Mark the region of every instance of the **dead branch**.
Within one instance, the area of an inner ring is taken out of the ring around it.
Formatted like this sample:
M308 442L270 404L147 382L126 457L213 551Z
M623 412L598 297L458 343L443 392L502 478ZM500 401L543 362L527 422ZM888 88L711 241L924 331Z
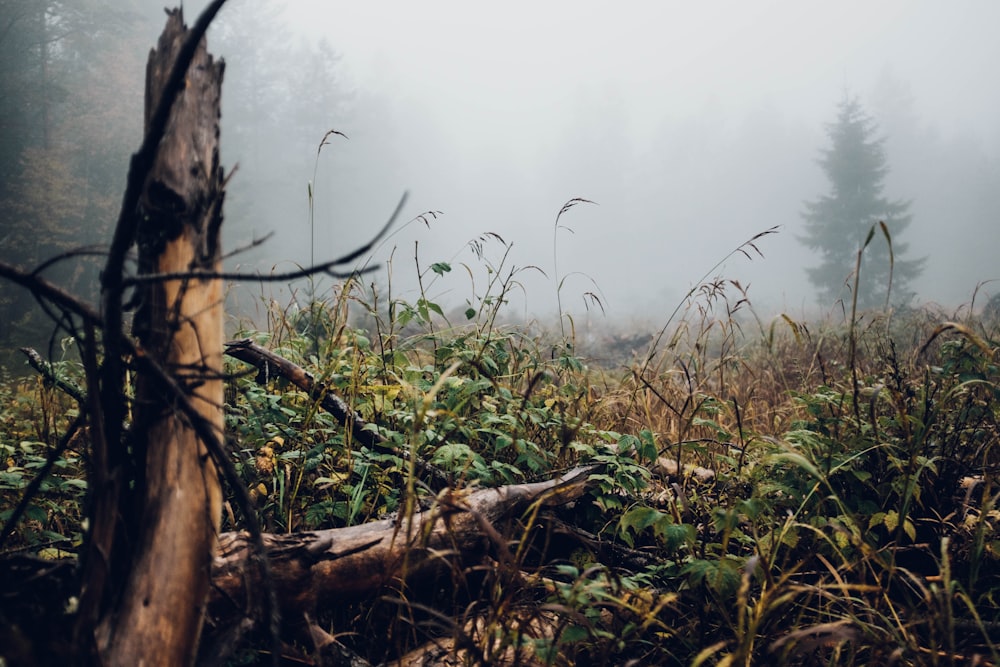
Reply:
M36 297L50 302L63 310L78 316L86 322L96 325L101 325L101 316L93 306L51 282L39 276L33 271L25 270L5 262L0 261L0 277L5 278L27 289Z
M372 448L384 448L385 438L372 429L359 413L351 409L343 399L323 383L316 382L313 375L293 362L255 343L249 338L226 342L224 346L226 355L245 362L259 369L258 382L263 385L270 377L281 376L310 396L319 400L322 408L328 412L351 432L353 439L360 445Z
M508 541L496 538L500 523L533 514L535 508L551 508L578 500L592 485L590 477L594 467L583 467L546 481L473 491L451 491L440 494L429 508L412 514L350 527L289 534L262 534L255 539L245 531L224 533L219 538L211 568L212 577L200 664L224 664L233 651L246 645L246 638L266 632L275 619L268 604L279 605L287 639L310 642L327 654L337 647L324 645L331 639L314 624L319 611L352 601L369 599L404 586L435 570L467 566L487 559L501 564L514 558ZM78 594L75 559L53 561L12 556L0 561L0 638L47 636L61 617L65 623L65 606ZM51 652L72 654L68 636L51 637ZM54 583L46 574L55 567L72 574ZM199 430L212 428L192 407L184 412L200 423ZM269 573L259 569L261 554L271 565ZM5 574L17 567L17 586ZM265 550L257 552L254 542L259 539ZM47 603L39 608L38 601L44 597Z
M294 271L272 274L208 271L186 271L146 274L123 278L122 285L126 287L148 283L184 279L268 282L286 282L320 274L324 274L339 279L345 279L372 272L378 269L380 265L375 265L343 272L334 269L356 259L371 250L388 232L394 225L408 197L408 193L404 193L389 219L383 226L367 243L345 255L320 264L314 264Z
M283 377L315 400L319 400L319 405L350 430L353 439L362 446L388 453L401 454L391 444L355 411L331 388L323 383L317 382L312 374L296 364L248 339L225 342L225 354L250 364L259 369L257 380L260 384L266 383L267 379L276 375ZM415 462L418 472L436 491L449 486L450 479L446 472L418 458Z
M44 378L46 382L67 394L72 398L81 406L86 405L86 396L80 388L74 384L57 375L49 362L45 361L37 351L29 347L23 347L19 349L28 359L29 364Z

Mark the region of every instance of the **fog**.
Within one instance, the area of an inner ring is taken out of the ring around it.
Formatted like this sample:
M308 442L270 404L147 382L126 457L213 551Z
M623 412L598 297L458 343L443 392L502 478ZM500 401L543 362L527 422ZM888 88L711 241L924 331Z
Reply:
M912 200L908 257L928 257L924 274L913 284L918 301L953 308L969 300L978 283L1000 277L994 257L1000 238L1000 38L1000 4L993 2L801 2L703 3L509 2L495 5L457 2L342 3L312 0L280 4L232 0L209 47L227 59L224 160L239 165L228 202L227 244L231 247L274 230L278 233L264 246L229 262L269 270L336 256L364 242L388 217L404 191L410 194L393 237L374 253L373 262L390 258L394 296L415 295L415 253L423 270L434 262L450 262L457 270L429 285L429 297L457 307L482 288L487 273L468 243L491 231L512 245L502 270L529 266L515 276L525 287L514 308L530 316L552 313L561 280L563 308L582 315L587 292L597 294L609 319L663 318L706 273L740 281L762 313L817 314L831 306L817 303L803 270L815 259L799 241L803 203L827 193L830 187L816 160L829 142L825 132L845 94L856 94L886 136L888 198ZM269 116L260 81L283 80L281 91L300 111ZM713 272L712 267L753 235L776 226L780 231L756 243L764 256L735 254ZM293 46L323 41L327 50L303 60ZM485 244L486 262L498 267L504 254L499 242ZM572 198L590 199L566 212L555 230L557 213ZM317 158L317 147L328 129L346 136L331 135ZM432 210L428 225L405 222ZM387 284L385 268L367 280ZM311 224L308 183L314 192Z
M998 79L1000 6L995 3L633 3L624 7L596 2L505 3L499 7L457 2L405 3L292 2L280 14L291 40L325 40L338 57L332 67L348 100L320 112L312 131L315 147L327 129L338 130L315 163L315 149L271 163L300 163L301 180L274 194L258 187L236 195L271 199L271 220L253 220L251 231L281 230L263 253L264 265L282 260L306 261L311 244L318 260L360 244L390 213L403 190L411 193L402 220L430 210L443 213L428 226L411 223L375 254L383 262L393 248L393 284L401 292L414 286L416 241L422 268L437 260L480 265L467 243L490 231L512 244L505 267L538 267L521 272L529 313L551 311L559 282L569 310L584 310L583 293L597 293L609 317L666 314L716 263L757 233L778 225L780 232L756 243L765 257L735 255L713 273L749 286L752 301L764 311L812 312L816 304L803 270L813 258L796 239L803 201L816 198L830 189L815 160L828 142L825 131L845 93L858 95L887 138L887 196L912 200L913 224L905 231L911 257L929 257L923 276L914 285L918 300L952 307L968 301L978 282L995 278L1000 144ZM434 286L436 300L462 302L471 292L468 276L454 274ZM555 217L565 202L577 196L595 202L566 211L555 234ZM298 101L304 106L322 105L322 90L306 87ZM246 146L230 149L226 158L245 164L254 154ZM307 190L315 166L314 219L310 229ZM234 2L227 14L255 11L251 2ZM227 73L227 83L244 75L237 63ZM246 235L248 226L232 222L232 233ZM268 41L246 35L246 48Z

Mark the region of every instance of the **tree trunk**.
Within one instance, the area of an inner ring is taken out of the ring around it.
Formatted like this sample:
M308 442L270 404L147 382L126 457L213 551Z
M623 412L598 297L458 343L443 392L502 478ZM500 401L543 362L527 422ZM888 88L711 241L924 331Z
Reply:
M138 534L123 595L117 609L103 621L97 644L106 665L184 665L193 663L199 641L221 513L221 495L217 472L204 444L152 380L138 376L131 443L139 466L140 511ZM219 244L223 180L218 151L220 98L223 64L214 62L202 41L188 70L185 87L176 100L153 167L146 180L140 204L141 221L137 229L140 274L218 272L221 266ZM182 278L146 281L140 289L134 331L140 343L139 352L161 366L182 385L201 414L223 433L223 387L221 378L223 297L220 279ZM179 50L189 33L180 11L174 9L147 66L146 121L147 129Z

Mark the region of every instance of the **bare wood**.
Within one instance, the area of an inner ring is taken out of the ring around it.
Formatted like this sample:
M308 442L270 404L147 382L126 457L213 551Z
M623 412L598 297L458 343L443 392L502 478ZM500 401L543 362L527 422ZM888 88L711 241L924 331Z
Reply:
M399 583L440 563L442 559L468 557L492 548L501 561L508 556L507 546L492 525L527 509L533 503L551 507L578 499L590 486L590 467L573 469L557 479L469 492L444 492L429 510L414 513L411 518L387 519L350 527L287 535L271 534L264 535L283 618L292 619L313 616L318 601L356 599L377 593L382 587ZM261 588L257 571L250 562L250 550L245 532L221 534L214 566L210 613L219 631L255 615Z
M389 519L346 528L287 534L265 534L263 538L271 568L271 583L278 596L283 617L289 621L285 630L300 634L286 637L320 645L329 639L312 623L318 607L380 594L385 586L397 586L434 568L479 561L484 557L516 567L511 559L509 538L501 537L495 525L508 519L534 515L534 503L541 509L576 501L591 487L590 475L596 467L581 467L552 480L473 491L453 491L440 494L430 508L406 518ZM266 629L269 621L263 599L268 594L247 532L231 532L220 535L212 564L212 584L209 595L208 624L198 661L203 664L223 664L248 634ZM0 627L0 637L7 637L44 620L44 627L51 628L66 620L62 609L77 592L74 576L64 577L55 589L48 588L53 582L44 575L60 562L14 556L0 560L0 574L17 567L18 595L5 598L11 609L34 611L6 617L13 624L8 628ZM72 654L72 645L65 635L42 631L39 635L49 639L45 652L26 644L27 655ZM142 660L130 663L105 659L104 664L162 664L155 652L161 648L158 641L151 641ZM170 570L160 574L166 579L183 575ZM44 597L54 601L40 608L37 601ZM35 611L40 609L46 613L40 619ZM425 651L424 665L432 654Z
M145 474L136 554L119 610L102 625L98 646L107 664L184 665L193 663L198 645L221 509L221 493L217 473L206 448L193 429L156 388L156 383L140 376L137 382L133 448ZM209 55L202 40L188 69L185 88L177 97L159 149L140 198L141 222L137 230L140 272L167 273L200 269L217 273L220 267L219 232L224 181L218 158L219 106L223 66ZM222 281L190 279L153 282L143 287L133 329L140 342L139 351L167 370L188 392L199 413L221 433L223 426L221 373L223 304ZM146 115L147 131L180 49L189 35L180 10L170 12L157 49L151 52L147 70Z

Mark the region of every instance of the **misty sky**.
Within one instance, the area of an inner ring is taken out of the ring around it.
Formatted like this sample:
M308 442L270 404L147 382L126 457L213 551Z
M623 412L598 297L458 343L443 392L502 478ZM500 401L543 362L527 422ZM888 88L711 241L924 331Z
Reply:
M561 221L575 233L559 233L559 273L581 272L564 284L564 302L581 312L581 293L598 288L612 317L637 313L658 319L727 252L763 229L780 224L781 234L760 241L765 260L730 259L720 273L751 286L750 297L764 309L801 313L816 306L803 270L811 256L796 239L803 201L827 193L828 185L816 161L845 90L857 95L889 136L887 197L913 200L914 222L905 234L913 257L929 255L926 272L915 285L919 300L956 306L969 298L978 281L1000 277L993 255L1000 239L998 212L965 216L962 201L952 201L927 155L947 154L990 184L997 178L1000 155L1000 3L996 2L583 2L342 2L295 0L285 13L294 39L325 40L341 57L337 69L355 94L351 115L330 114L329 128L343 131L351 140L334 143L321 161L316 183L317 246L341 250L359 241L387 215L404 189L411 193L406 218L431 209L445 214L428 229L413 224L395 237L394 273L412 273L413 241L419 241L422 265L444 260L477 264L465 244L483 232L496 232L513 245L508 262L539 267L548 277L525 271L531 311L550 309L555 293L552 238L555 215L566 200L582 196L600 205L575 207ZM308 244L303 182L292 215L272 249L276 258L299 257ZM467 298L468 278L454 277L435 286L443 300ZM226 12L254 11L251 0L234 0ZM889 126L908 129L907 144L894 141ZM962 239L977 234L972 250ZM311 169L314 154L301 156Z

